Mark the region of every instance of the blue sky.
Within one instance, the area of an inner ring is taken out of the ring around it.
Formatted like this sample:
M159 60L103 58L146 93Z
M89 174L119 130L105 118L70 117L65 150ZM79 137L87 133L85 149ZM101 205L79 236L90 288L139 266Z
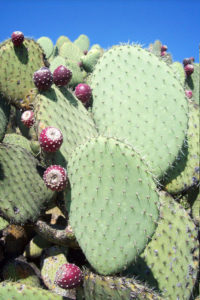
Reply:
M57 38L61 35L66 35L73 41L81 34L86 34L90 38L91 44L99 43L104 49L116 44L130 42L136 42L146 46L157 39L168 46L169 51L172 55L174 61L181 61L186 57L194 56L197 63L199 59L198 49L200 41L200 0L132 0L46 0L0 0L1 13L0 24L0 42L10 37L13 31L19 30L23 32L25 36L37 39L42 36L49 36L55 44Z

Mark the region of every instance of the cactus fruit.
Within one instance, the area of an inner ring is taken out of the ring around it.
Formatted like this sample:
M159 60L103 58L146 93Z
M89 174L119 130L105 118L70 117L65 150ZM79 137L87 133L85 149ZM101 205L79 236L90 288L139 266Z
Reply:
M35 121L34 116L34 112L31 110L26 110L28 111L24 111L21 116L21 120L24 125L29 128L32 127Z
M195 63L193 64L194 68L194 72L189 76L188 75L185 81L186 89L191 90L193 94L193 99L196 103L200 105L200 75L200 70L199 63Z
M50 126L43 129L39 137L39 142L42 149L46 152L55 152L59 150L63 142L63 135L61 131L57 128Z
M24 40L24 35L23 33L19 31L16 31L12 33L11 38L14 45L14 46L18 47L21 46Z
M53 191L60 191L64 190L67 184L68 179L67 178L67 174L66 170L62 167L58 165L53 165L49 167L48 167L44 173L43 178L46 185L49 188Z
M185 90L185 94L188 99L191 99L193 95L192 91L190 90Z
M73 264L67 263L69 264L64 264L60 267L56 273L55 281L55 285L56 284L62 288L67 289L75 288L81 284L83 277L82 272L79 267L74 264Z
M183 65L185 66L189 64L192 64L193 63L193 59L189 58L184 58L183 61Z
M37 87L39 91L44 91L49 89L53 83L53 76L50 70L46 67L43 67L34 73L33 78L35 86Z
M162 45L161 48L161 52L169 50L168 49L168 47L166 45Z
M187 64L184 68L186 75L189 76L194 72L194 66L191 64Z
M72 72L64 66L62 65L59 66L54 70L53 75L53 82L58 86L64 86L68 84L72 77Z
M89 101L92 95L92 91L89 85L82 83L81 83L77 85L75 89L75 94L78 99L84 104Z

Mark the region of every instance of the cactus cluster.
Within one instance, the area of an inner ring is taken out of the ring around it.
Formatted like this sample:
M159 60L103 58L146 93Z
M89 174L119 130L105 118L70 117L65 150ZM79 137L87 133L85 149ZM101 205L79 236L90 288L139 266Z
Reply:
M0 253L1 270L0 299L40 299L115 300L142 299L191 300L198 296L199 258L198 230L199 223L199 66L192 57L183 59L183 63L173 61L167 46L157 40L146 49L137 44L127 44L115 45L105 51L99 44L90 45L89 37L82 34L74 41L63 35L54 44L49 37L41 37L37 40L27 38L21 31L14 31L10 38L0 44L0 220L1 224Z

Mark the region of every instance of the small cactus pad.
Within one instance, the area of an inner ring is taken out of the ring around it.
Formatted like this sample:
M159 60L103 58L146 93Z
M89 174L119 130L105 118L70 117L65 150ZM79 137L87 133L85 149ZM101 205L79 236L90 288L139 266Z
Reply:
M54 194L52 191L47 188L42 178L42 173L35 158L25 149L19 146L10 144L2 144L0 146L0 201L1 211L4 217L14 223L18 224L22 224L29 220L33 221L37 219L40 214L41 210L52 198Z
M75 234L77 240L88 260L94 269L99 273L105 275L118 272L129 265L144 248L149 239L154 232L158 215L158 196L152 176L142 158L130 147L112 138L99 137L91 139L83 145L75 149L69 161L68 169L68 173L71 186L71 201L69 217L69 222Z
M45 248L49 248L51 245L52 244L48 241L44 239L44 238L37 234L37 235L34 236L31 241L27 244L23 255L28 258L33 258L31 259L37 258L41 256L42 252Z
M51 55L53 53L53 49L54 49L53 43L50 38L46 37L40 37L37 41L38 45L39 43L42 48L47 58L48 59Z
M134 279L126 278L127 277L102 276L93 273L88 270L84 270L84 281L83 285L85 300L126 300L130 299L145 300L143 299L150 300L161 300L164 299L152 290L144 285L140 282ZM77 296L77 300L82 300L82 299Z
M157 287L163 294L166 299L172 300L179 299L184 300L189 299L197 276L198 268L198 263L199 247L197 239L197 231L192 220L184 209L180 205L175 202L173 198L166 193L162 193L160 196L161 203L160 216L160 221L151 242L147 246L144 252L140 257L135 265L133 264L134 275L138 275L139 279L143 279L153 286L157 283Z
M189 105L189 119L186 144L183 148L180 154L180 158L175 162L174 166L168 173L166 177L165 190L172 194L178 193L185 190L194 185L198 184L200 180L200 160L199 162L200 154L200 149L199 134L200 130L199 126L200 114L199 106L193 101L188 101Z
M82 51L85 51L89 49L90 43L89 39L86 35L82 34L74 41L74 44L79 47Z
M1 97L0 98L0 143L4 137L7 127L9 121L10 111L10 105L7 104L5 100Z
M30 146L30 141L28 139L21 135L14 133L9 133L11 134L6 134L3 140L3 143L16 145L20 146L30 152L32 152L32 150Z
M9 224L9 222L3 218L1 216L0 219L0 231L7 227Z
M107 136L114 136L121 140L124 140L136 148L148 161L157 177L163 175L176 158L185 138L188 120L188 105L183 88L170 67L154 55L138 46L124 45L119 46L115 46L104 53L97 63L90 80L93 93L93 116L100 133Z
M63 300L63 296L57 295L49 291L37 287L33 287L24 284L13 282L4 281L0 283L0 299L5 300L42 300ZM66 300L68 299L70 298L66 298Z
M0 91L6 99L16 105L16 106L29 108L32 103L33 103L37 90L35 87L33 80L33 75L35 71L36 71L45 65L44 54L42 49L40 45L33 40L26 38L21 46L15 47L10 39L4 42L0 46Z
M52 164L62 165L60 166L65 167L68 160L69 156L75 147L87 140L88 138L93 136L97 134L94 123L89 114L84 107L72 93L63 87L59 88L53 86L50 90L42 94L38 94L36 99L35 114L38 136L45 127L51 126L59 128L63 135L63 143L59 151L54 154L53 153Z
M92 49L94 50L90 50L87 55L85 55L81 57L81 61L83 65L83 67L87 72L91 72L93 71L96 64L98 60L102 55L101 49Z
M68 43L64 43L59 50L59 55L66 59L76 61L74 62L79 62L81 57L83 54L82 50L77 46L71 42L66 42Z

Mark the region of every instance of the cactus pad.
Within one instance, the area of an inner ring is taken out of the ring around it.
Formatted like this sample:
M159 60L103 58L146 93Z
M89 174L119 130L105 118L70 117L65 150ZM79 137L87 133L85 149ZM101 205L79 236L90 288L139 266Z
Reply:
M7 127L9 121L10 111L10 105L7 104L5 100L1 97L0 100L0 143L4 137Z
M163 175L176 158L185 138L188 120L188 105L183 88L175 76L173 70L165 63L152 54L138 46L124 45L120 46L115 46L103 54L97 63L90 80L93 93L93 116L100 133L107 136L114 136L121 140L125 140L139 151L148 161L157 177Z
M54 194L52 191L47 188L42 178L42 173L35 158L26 150L19 146L8 144L0 144L0 201L1 211L4 217L14 223L18 224L22 224L29 220L33 221L37 219L40 214L41 209L45 207L45 204L49 203Z
M69 217L69 222L74 232L78 242L89 262L98 273L105 275L118 272L129 265L143 249L156 228L156 221L158 217L158 196L152 176L148 170L148 166L144 163L142 158L130 147L112 138L99 137L90 140L83 145L76 148L69 161L68 170L69 178L71 186L71 201Z
M33 40L26 38L23 43L20 47L15 47L10 39L4 42L0 46L0 91L6 99L15 105L19 107L24 107L29 108L33 102L37 91L33 81L33 75L35 71L46 65L45 64L44 53L40 45Z

